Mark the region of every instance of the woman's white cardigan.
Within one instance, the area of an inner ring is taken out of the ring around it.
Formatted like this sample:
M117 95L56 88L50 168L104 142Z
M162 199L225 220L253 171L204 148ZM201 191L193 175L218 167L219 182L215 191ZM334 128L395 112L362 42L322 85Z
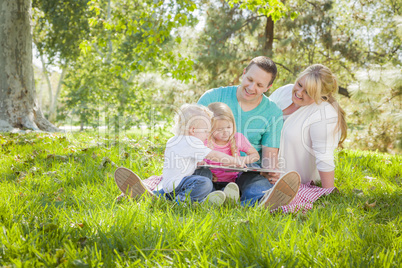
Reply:
M286 172L294 170L300 174L301 178L301 183L307 184L311 181L320 181L319 171L327 172L335 170L334 157L334 150L337 148L341 133L337 128L338 114L332 105L327 102L323 102L317 105L316 103L301 107L285 119L281 135L279 154L279 168ZM290 84L277 89L270 97L282 110L288 107L292 102L292 94L293 84Z

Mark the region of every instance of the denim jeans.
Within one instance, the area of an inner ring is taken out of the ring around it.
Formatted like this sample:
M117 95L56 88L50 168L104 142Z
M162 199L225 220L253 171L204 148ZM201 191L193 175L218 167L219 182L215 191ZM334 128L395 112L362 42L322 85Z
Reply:
M188 176L184 177L178 186L173 191L169 193L165 193L163 189L153 192L159 197L163 195L166 199L171 200L175 200L179 203L185 202L187 197L191 201L202 202L213 189L212 182L212 172L210 179L208 176L208 172L201 170L196 170L193 175ZM201 176L206 174L207 176Z
M264 196L264 192L272 188L274 186L268 180L268 179L256 172L244 172L237 178L236 183L238 184L241 194L240 201L243 206L253 206Z
M196 170L194 174L204 176L210 178L212 181L213 175L210 169L208 168L200 168ZM229 182L213 182L213 191L222 190L224 189Z
M240 173L236 181L237 185L238 184L241 196L240 199L242 206L253 206L264 196L264 192L272 188L274 186L268 180L268 179L256 172L246 172ZM212 172L207 168L201 168L196 170L194 174L201 175L210 178L212 181ZM218 190L223 190L227 183L225 182L217 182L213 184L213 191ZM252 164L248 164L248 166L255 167L261 167L254 163Z
M228 184L230 183L228 182L213 182L213 189L214 191L218 190L222 190L222 192L227 185Z
M205 168L201 167L201 168L196 169L194 173L193 174L193 175L197 175L209 178L212 182L213 175L210 169L209 168Z

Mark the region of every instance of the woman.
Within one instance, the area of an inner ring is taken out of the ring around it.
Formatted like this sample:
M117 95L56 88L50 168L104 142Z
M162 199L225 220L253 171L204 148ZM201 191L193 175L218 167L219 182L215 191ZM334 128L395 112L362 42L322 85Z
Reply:
M287 85L277 89L270 97L283 111L284 124L282 129L279 156L280 168L287 172L292 170L296 171L301 175L301 184L308 184L312 181L321 181L322 187L327 188L334 187L334 150L345 140L347 133L347 125L344 117L345 113L335 99L333 95L337 92L338 88L336 77L332 73L330 69L320 64L314 64L302 72L297 79L294 85Z

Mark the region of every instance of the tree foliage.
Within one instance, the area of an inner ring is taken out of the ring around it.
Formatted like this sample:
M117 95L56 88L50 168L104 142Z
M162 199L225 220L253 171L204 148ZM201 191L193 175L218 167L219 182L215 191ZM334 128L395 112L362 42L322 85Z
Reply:
M44 76L47 81L49 96L49 103L48 107L42 106L49 119L54 123L58 104L58 100L62 87L64 77L69 67L78 57L80 53L79 45L84 38L88 35L90 28L88 20L92 13L88 7L88 0L64 0L60 1L38 0L34 0L32 9L33 25L33 40L42 63L42 68ZM52 88L50 81L50 73L48 69L50 65L56 66L62 70L59 82L57 88Z
M344 0L291 0L287 1L239 0L174 0L102 1L68 0L53 2L45 0L34 0L34 6L38 11L36 19L38 28L36 42L40 50L50 58L62 60L69 65L70 71L66 77L61 116L75 115L85 125L97 125L106 121L98 118L111 118L128 126L154 120L164 120L170 118L174 104L183 101L195 101L197 97L209 88L239 83L242 70L251 58L260 55L270 55L280 69L273 89L293 81L305 67L314 63L321 63L328 66L337 76L341 87L354 93L351 99L341 99L348 113L352 130L373 120L384 122L388 111L396 108L400 99L390 87L378 87L375 81L364 82L361 73L381 72L384 78L384 69L398 76L402 61L400 27L401 2L393 0L379 1L363 0L351 2ZM164 86L163 80L179 86L178 94L172 86ZM382 126L380 134L389 129L390 123ZM373 88L379 90L381 98L375 96ZM201 16L204 23L194 27ZM382 148L390 148L391 142L387 141ZM396 128L392 141L401 131ZM365 112L358 112L363 105ZM369 98L371 107L366 106ZM381 109L373 110L380 105Z
M243 0L245 1L239 0L226 0L229 4L232 9L237 3L240 9L246 9L250 10L267 17L272 17L273 21L275 22L286 15L288 10L284 3L278 0ZM292 18L296 17L296 13L294 11L292 14Z
M261 3L257 1L228 1L230 5L222 1L212 1L205 5L206 13L206 23L198 41L196 72L201 75L200 82L210 87L237 84L243 67L253 57L259 55L270 55L280 69L273 89L288 83L293 83L298 74L307 66L316 63L327 65L337 75L342 92L350 97L346 89L353 89L353 85L360 82L359 71L372 72L379 69L386 69L392 72L400 69L402 58L401 49L401 39L398 35L400 21L397 16L401 9L401 2L389 0L384 2L372 1L358 1L352 2L340 0L312 0L308 1L294 0L285 2L288 13L274 23L274 39L271 55L264 51L266 16L260 15ZM363 114L358 112L362 105L367 99L354 98L350 100L340 98L349 115L348 120L351 126L363 125L368 126L373 117L385 123L385 116L376 117L372 109L367 109ZM400 99L394 96L395 92L389 88L380 90L382 98L370 98L372 107L380 106L390 111L400 104ZM394 127L394 135L384 138L382 149L395 147L395 137L401 133L400 127ZM391 124L379 123L378 133L391 133ZM372 92L376 85L364 86L364 92ZM385 105L380 104L383 98L390 100ZM379 147L373 145L371 149ZM297 14L296 18L291 14ZM395 76L401 75L397 72Z
M133 3L125 1L94 1L89 2L89 10L93 11L93 16L88 19L90 30L86 39L80 43L81 54L72 67L72 70L66 78L66 84L69 90L65 95L66 108L70 108L72 113L78 115L82 122L91 121L97 123L94 119L102 112L107 118L118 116L121 123L125 125L137 124L151 121L149 114L151 110L156 108L152 106L165 104L166 99L161 100L161 103L157 103L159 97L154 89L139 86L137 78L141 73L155 71L187 82L193 76L187 71L193 65L192 60L166 49L169 43L179 44L181 40L179 35L175 34L178 28L184 25L191 24L194 20L192 13L196 7L195 2L188 0L166 1L153 1L147 0L137 1ZM167 104L173 104L175 99L171 99ZM155 113L162 116L158 119L163 119L163 114Z
M400 9L400 5L367 1L356 2L352 5L347 1L316 0L308 1L299 1L286 1L287 8L292 11L275 23L274 43L272 57L280 69L280 84L292 82L297 74L308 65L319 62L327 65L333 69L340 77L341 84L346 87L353 79L353 73L357 68L371 64L379 64L390 61L394 64L400 64L401 58L399 49L401 45L400 38L395 34L396 28L394 18ZM200 62L199 66L212 64L227 66L227 58L238 65L263 52L262 41L264 33L265 16L259 16L255 10L258 10L258 5L249 6L254 1L246 1L241 5L235 5L231 7L220 1L211 2L207 7L207 14L205 31L200 38L200 47L204 49L198 58ZM226 83L230 83L237 74L226 72ZM364 20L354 19L365 14ZM297 13L297 18L292 17L291 13ZM207 58L206 54L217 56ZM223 32L218 29L228 29ZM210 50L207 54L205 47ZM369 30L364 32L363 28ZM250 9L241 9L246 7Z
M224 1L211 1L204 6L207 15L204 28L199 37L198 46L196 47L197 59L196 70L198 82L204 86L203 90L207 87L216 87L236 83L242 71L241 68L253 57L260 54L260 48L258 42L257 29L260 24L259 17L251 13L236 8L232 8Z
M51 63L61 63L75 59L80 55L79 45L82 40L86 38L90 30L88 20L92 13L88 7L89 0L63 0L59 1L45 0L33 0L33 17L34 25L33 38L38 50L41 55L45 55Z
M354 131L354 143L352 147L373 150L378 150L383 152L392 151L396 149L402 149L402 74L401 68L396 68L389 64L382 66L374 66L369 69L362 69L356 72L356 81L351 84L350 88L352 95L352 99L358 103L358 108L351 113L351 122L349 126L352 130L362 130L360 131Z

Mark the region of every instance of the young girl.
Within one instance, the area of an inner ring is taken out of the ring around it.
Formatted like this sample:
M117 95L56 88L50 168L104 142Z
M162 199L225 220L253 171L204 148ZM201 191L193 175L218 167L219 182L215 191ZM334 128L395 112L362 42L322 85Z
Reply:
M232 111L226 104L220 102L210 103L208 107L213 113L211 133L205 143L209 148L226 154L226 155L235 157L239 159L242 165L253 163L259 160L259 155L256 149L254 148L243 134L236 132L236 126L234 117ZM240 172L226 172L222 169L211 169L213 176L213 184L215 189L219 190L226 187L232 187L239 173ZM208 164L219 165L224 164L229 165L228 161L222 161L219 163L206 159L204 160ZM239 152L243 152L248 156L241 157Z
M156 195L160 196L164 195L168 199L175 200L179 203L185 201L188 196L191 201L196 201L200 202L207 199L213 203L220 205L225 201L226 196L224 192L220 191L213 192L213 187L211 179L199 172L194 174L197 167L197 163L207 159L220 162L224 162L230 165L241 166L240 159L228 155L218 151L212 150L204 145L204 140L206 140L211 130L211 121L212 113L204 106L193 104L185 104L180 109L175 118L174 137L170 138L167 143L164 157L163 178L161 182L158 186L159 191L151 192L147 188L142 182L140 178L131 171L125 168L118 168L115 173L115 180L118 186L123 193L128 192L131 197L138 197L144 195Z

